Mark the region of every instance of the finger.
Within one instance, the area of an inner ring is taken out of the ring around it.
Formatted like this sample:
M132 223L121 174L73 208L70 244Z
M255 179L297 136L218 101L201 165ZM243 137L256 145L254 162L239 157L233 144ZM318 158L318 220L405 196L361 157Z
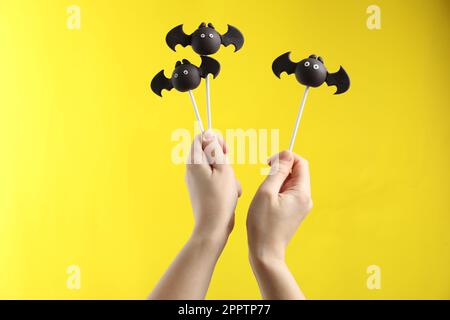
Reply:
M190 153L187 162L187 167L190 168L194 166L197 167L204 167L210 169L206 156L203 151L202 144L202 136L200 135L196 135L192 143Z
M309 162L305 159L298 155L294 154L293 153L294 161L291 174L290 179L292 179L293 186L297 189L305 191L309 194L311 194L310 179Z
M219 143L221 146L224 154L227 154L228 152L228 148L226 143L222 135L218 134L217 135L217 136Z
M288 151L283 151L276 156L277 157L272 157L270 162L271 164L271 170L269 174L261 186L261 188L274 194L279 193L282 186L284 182L289 175L291 171L294 160L292 153Z
M218 142L221 147L224 154L227 154L228 152L228 148L222 135L211 130L208 130L204 132L202 138L202 146L204 150L212 141L213 143L214 138L216 138Z
M206 156L208 163L215 169L221 170L227 165L227 161L226 156L223 150L223 146L221 145L218 137L220 136L209 130L203 134L203 138L202 142L203 152Z

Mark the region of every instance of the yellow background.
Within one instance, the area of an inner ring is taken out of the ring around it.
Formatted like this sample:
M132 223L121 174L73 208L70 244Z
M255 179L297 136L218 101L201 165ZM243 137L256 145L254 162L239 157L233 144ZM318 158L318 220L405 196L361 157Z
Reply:
M197 64L199 60L188 46L172 53L164 42L166 32L175 25L184 22L186 32L192 32L201 21L214 23L219 32L225 32L227 22L240 28L246 39L243 49L234 55L232 47L223 48L215 57L222 63L222 73L212 83L212 103L215 127L223 131L227 128L280 128L280 145L286 149L303 89L292 76L278 80L269 68L274 58L289 50L296 61L312 53L321 54L331 72L343 64L353 81L349 93L333 97L334 88L324 86L310 91L295 150L310 161L315 206L288 249L288 262L306 295L311 299L330 298L376 299L381 298L450 298L449 223L450 204L449 195L449 5L445 0L401 1L146 1L17 1L0 1L0 298L145 298L190 234L193 221L184 180L184 166L171 163L172 132L180 127L193 131L193 113L187 94L166 91L163 100L149 91L149 81L161 69L172 70L175 61L185 57ZM260 295L247 259L245 221L248 204L263 177L259 174L261 165L234 165L245 191L238 205L236 226L215 272L207 298L259 299ZM382 29L370 31L366 26L366 8L372 4L380 5ZM381 290L366 289L366 267L373 264L381 266ZM66 8L74 3L81 8L81 30L68 30ZM81 290L68 290L66 268L73 264L81 267ZM204 83L195 93L204 118Z

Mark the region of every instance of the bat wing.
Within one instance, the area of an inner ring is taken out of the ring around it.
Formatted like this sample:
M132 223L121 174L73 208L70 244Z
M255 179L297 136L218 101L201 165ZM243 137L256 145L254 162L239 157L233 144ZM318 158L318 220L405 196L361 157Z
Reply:
M285 73L290 74L294 73L297 65L297 63L292 62L290 58L290 52L286 52L274 60L272 64L272 69L275 75L276 75L279 79L282 72L287 72Z
M242 47L244 43L244 38L242 33L236 28L230 25L228 25L228 30L225 34L221 36L222 43L225 47L231 44L235 46L235 52L242 48Z
M341 66L338 72L334 73L328 73L326 80L326 82L328 86L332 86L333 85L337 87L337 91L333 94L340 94L345 92L349 89L350 85L350 80L348 75L342 66Z
M183 29L183 25L182 24L175 27L167 33L166 38L166 42L169 47L174 51L176 51L175 49L176 45L180 44L184 47L191 44L191 35L188 35L184 33Z
M202 61L199 70L200 68L201 73L201 77L205 78L208 74L212 74L215 79L218 74L219 74L220 70L220 65L218 61L210 57L201 55L203 56L201 56Z
M154 93L161 97L163 97L161 93L163 89L169 90L170 91L173 87L171 80L165 77L164 72L164 70L162 70L152 79L151 84L151 88Z

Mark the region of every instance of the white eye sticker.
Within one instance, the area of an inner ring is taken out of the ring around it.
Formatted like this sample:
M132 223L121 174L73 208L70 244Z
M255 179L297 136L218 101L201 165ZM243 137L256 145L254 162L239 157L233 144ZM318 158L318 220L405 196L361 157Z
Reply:
M178 78L178 73L175 73L174 76L174 78Z
M184 70L183 73L185 75L187 75L189 73L188 70Z
M305 67L309 67L310 66L310 62L308 61L307 60L304 64Z
M201 38L205 38L206 36L203 32L200 36Z
M314 64L313 67L315 70L319 69L319 65L318 64Z
M209 37L212 38L214 37L213 34L209 34Z

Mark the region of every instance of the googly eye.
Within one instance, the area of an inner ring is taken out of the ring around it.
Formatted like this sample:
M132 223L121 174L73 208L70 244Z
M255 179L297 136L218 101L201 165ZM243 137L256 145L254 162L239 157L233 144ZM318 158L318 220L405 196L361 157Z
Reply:
M188 73L188 70L184 70L183 73L184 75L188 75L189 71Z
M315 70L319 69L319 65L318 64L314 64L313 67Z
M201 34L200 35L201 38L205 38L207 36L203 33Z
M308 61L307 60L304 64L305 67L309 67L310 66L310 62Z
M174 78L178 78L178 73L175 73L174 76Z
M210 38L213 38L214 36L211 32L209 35Z

